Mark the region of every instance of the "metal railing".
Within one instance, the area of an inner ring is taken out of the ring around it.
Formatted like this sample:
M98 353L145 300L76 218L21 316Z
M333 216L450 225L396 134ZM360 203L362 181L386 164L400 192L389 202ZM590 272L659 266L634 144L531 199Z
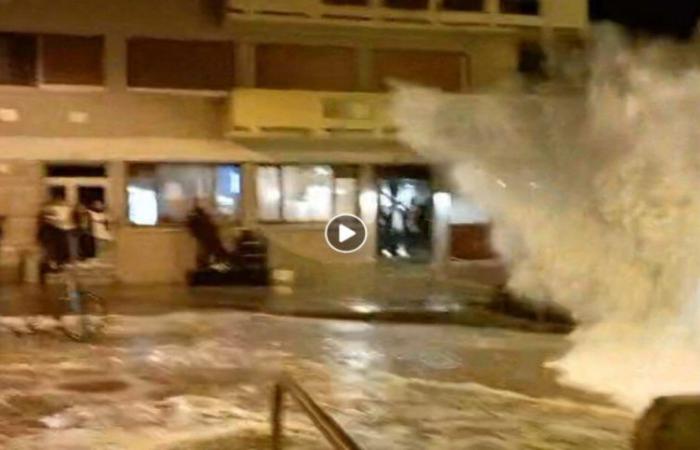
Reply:
M382 23L386 26L408 25L471 26L477 25L488 26L518 26L541 27L546 16L540 13L534 14L514 14L500 8L500 0L484 0L479 7L452 8L441 0L429 0L421 7L404 8L385 0L375 0L361 4L340 4L318 0L226 0L226 14L231 18L245 19L300 20L308 19L369 26L374 26ZM585 0L565 0L569 2L581 2ZM578 18L577 25L585 20Z
M390 97L385 94L345 92L261 89L256 88L236 88L229 99L228 135L254 136L266 133L309 134L321 136L344 135L370 135L377 138L393 138L394 125L389 112ZM296 114L289 114L290 108Z
M289 394L296 402L302 410L313 422L316 427L336 450L362 450L336 421L318 405L304 389L289 376L285 374L280 377L274 388L273 395L271 420L272 434L272 450L282 450L284 399L284 393Z

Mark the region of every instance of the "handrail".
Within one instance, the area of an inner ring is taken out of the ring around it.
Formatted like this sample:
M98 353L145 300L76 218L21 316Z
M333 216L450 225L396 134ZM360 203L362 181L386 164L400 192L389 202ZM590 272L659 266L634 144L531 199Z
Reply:
M284 394L288 393L296 402L333 447L338 450L362 450L337 422L317 404L305 390L289 376L285 373L274 386L272 405L271 423L272 431L272 450L282 450L282 420L284 404Z
M429 26L472 27L477 26L491 28L498 26L535 27L549 26L579 29L583 29L587 26L585 0L567 0L561 3L574 4L569 10L563 10L557 5L556 9L543 6L536 14L513 13L501 8L499 0L487 0L481 9L453 9L444 6L444 2L437 0L428 0L425 8L409 9L391 6L384 1L370 1L363 5L330 4L320 0L226 0L224 10L227 17L248 20L255 18L276 20L285 17L291 20L318 20L373 27L380 23L386 26ZM553 5L559 0L547 0ZM557 13L552 14L550 9Z

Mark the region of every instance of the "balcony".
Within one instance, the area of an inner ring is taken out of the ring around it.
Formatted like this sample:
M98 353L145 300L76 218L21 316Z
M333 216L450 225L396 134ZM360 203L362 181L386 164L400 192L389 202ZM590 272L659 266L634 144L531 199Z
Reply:
M582 29L587 26L587 0L395 0L227 0L226 7L228 20L250 20L289 21L315 23L341 23L351 25L382 28L408 26L452 28L481 26L488 27L544 27Z
M391 139L396 131L388 115L388 96L384 94L282 90L258 89L235 89L230 98L229 113L226 134L230 137L301 136L310 137L369 137L381 139Z

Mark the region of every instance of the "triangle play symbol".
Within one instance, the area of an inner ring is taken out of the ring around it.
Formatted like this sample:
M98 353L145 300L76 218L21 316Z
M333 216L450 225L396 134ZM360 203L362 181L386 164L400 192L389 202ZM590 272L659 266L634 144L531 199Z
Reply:
M342 243L346 241L356 235L357 233L351 229L344 225L340 224L338 229L339 237L339 242Z

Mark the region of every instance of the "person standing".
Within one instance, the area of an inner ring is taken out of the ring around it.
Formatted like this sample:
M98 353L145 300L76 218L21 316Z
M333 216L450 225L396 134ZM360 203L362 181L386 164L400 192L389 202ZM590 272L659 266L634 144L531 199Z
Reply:
M114 239L111 229L111 224L105 210L104 204L101 201L97 200L90 205L88 212L90 219L90 232L96 247L95 256L98 257L103 256L107 247Z
M63 265L69 262L77 253L77 246L73 244L72 234L75 228L73 210L66 202L62 192L52 192L51 198L41 209L38 220L37 239L43 251L42 260L40 267L40 279L43 286L47 273L59 271Z
M224 264L228 262L229 256L220 239L217 225L203 207L196 204L187 217L187 226L190 232L197 242L198 248L197 265L199 269L204 269L210 267L214 264Z
M92 218L89 211L83 203L78 203L74 211L74 220L76 224L76 229L75 233L77 240L77 246L78 250L77 255L77 259L82 261L94 258L96 254L96 242L92 230Z
M73 208L65 201L65 197L56 193L42 211L43 219L50 229L49 238L54 261L59 267L77 256L77 246L74 238L74 234L76 227Z

